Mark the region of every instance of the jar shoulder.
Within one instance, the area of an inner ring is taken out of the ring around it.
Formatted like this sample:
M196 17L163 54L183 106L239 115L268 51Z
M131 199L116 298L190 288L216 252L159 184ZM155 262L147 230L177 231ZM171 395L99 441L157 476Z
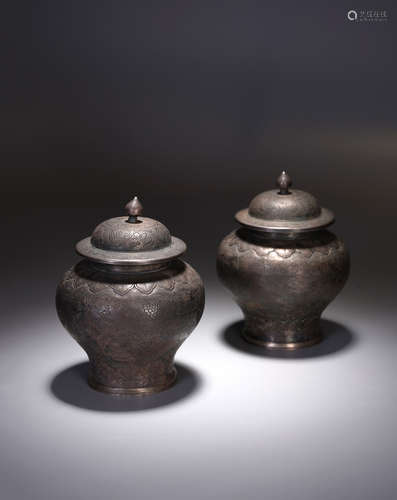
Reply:
M148 273L120 274L122 273L108 273L98 269L89 262L85 260L81 261L65 272L58 286L58 294L62 291L67 292L72 292L78 290L93 294L108 294L114 296L126 296L132 294L146 296L168 293L190 289L203 289L203 284L201 278L191 265L179 259L170 264L167 268L156 272Z
M222 240L219 246L218 253L218 260L226 259L235 257L258 258L269 260L292 259L310 259L323 258L329 256L339 256L344 258L348 258L348 251L343 241L334 234L329 231L320 231L309 234L304 238L288 239L265 238L260 236L257 236L241 229L238 229L233 231Z

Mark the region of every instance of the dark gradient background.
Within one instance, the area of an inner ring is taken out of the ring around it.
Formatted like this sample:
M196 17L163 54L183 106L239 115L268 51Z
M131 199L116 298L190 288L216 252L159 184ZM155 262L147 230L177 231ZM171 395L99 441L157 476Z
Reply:
M15 2L2 9L1 143L2 283L0 462L0 497L5 500L133 499L324 500L393 500L397 499L396 266L397 119L396 114L396 64L397 30L392 2L371 5L316 1L141 2L101 1ZM85 355L58 323L54 307L54 289L63 272L76 261L72 246L104 219L121 214L124 204L136 193L142 198L146 215L158 218L190 246L186 258L200 272L206 284L207 304L201 324L176 355L181 379L173 389L149 398L113 399L85 387ZM312 192L338 216L335 231L347 242L352 254L352 276L344 291L324 314L324 343L294 354L267 354L238 340L240 312L216 278L214 265L217 244L235 225L232 215L259 192L272 187L280 169L288 169L296 187ZM345 18L350 8L388 10L388 22L352 23Z

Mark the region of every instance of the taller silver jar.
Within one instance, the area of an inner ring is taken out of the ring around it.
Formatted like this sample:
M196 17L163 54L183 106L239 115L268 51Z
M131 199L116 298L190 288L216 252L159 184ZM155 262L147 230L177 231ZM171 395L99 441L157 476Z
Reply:
M295 349L314 344L321 340L320 317L323 311L342 289L349 275L349 254L343 242L325 228L334 222L334 215L328 209L322 208L312 194L291 188L291 179L285 171L277 180L277 189L263 192L254 198L247 209L240 210L235 217L241 226L223 239L218 249L217 266L219 278L233 294L245 317L243 336L248 342L272 349Z
M109 219L98 225L91 236L77 243L76 250L84 259L65 273L57 289L56 302L59 318L66 329L87 353L90 361L89 384L97 390L114 394L144 394L161 391L173 384L176 378L176 372L173 361L175 353L200 320L204 305L204 288L201 278L195 270L180 258L186 249L185 243L170 234L169 230L159 221L142 216L142 205L135 197L126 207L128 215Z

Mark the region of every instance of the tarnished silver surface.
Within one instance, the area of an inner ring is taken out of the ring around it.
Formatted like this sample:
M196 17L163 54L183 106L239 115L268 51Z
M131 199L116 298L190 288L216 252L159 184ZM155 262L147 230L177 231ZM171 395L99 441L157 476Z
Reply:
M171 245L156 250L127 252L107 250L95 247L92 243L91 237L87 237L76 244L76 252L80 255L96 262L107 264L127 265L138 264L153 264L163 262L180 256L184 254L186 250L186 244L180 239L175 237L171 237Z
M167 228L160 222L150 218L141 216L133 223L129 222L129 219L125 216L110 219L103 222L96 227L91 237L91 242L93 246L104 250L128 252L141 252L161 249L171 245L171 235Z
M98 267L87 260L83 260L66 272L57 290L57 310L62 324L87 353L90 360L90 385L101 391L116 394L132 394L157 392L166 388L175 381L174 358L176 351L196 326L202 314L204 303L204 289L200 277L192 267L180 260L173 260L166 268L144 272L137 270L110 271L109 265Z
M181 240L172 236L164 224L151 218L142 216L143 207L136 197L125 206L129 215L109 219L99 224L94 230L92 236L84 239L77 243L76 250L78 254L95 262L121 265L152 264L163 262L181 256L186 250L186 244Z
M334 216L332 212L326 208L322 208L316 198L309 193L296 189L290 190L292 183L290 178L286 172L282 172L277 181L278 189L266 191L255 196L247 209L240 210L235 216L236 219L241 225L258 230L270 232L274 231L283 232L311 231L326 227L334 222Z
M235 218L241 225L261 231L272 232L276 231L281 232L315 231L320 228L324 228L330 225L334 222L334 216L332 212L325 208L321 208L320 214L318 216L311 219L283 220L262 219L253 216L249 213L249 209L244 209L236 213Z
M288 190L292 183L284 171L278 179L278 189L262 193L253 199L248 209L238 212L236 219L244 226L224 238L219 247L217 262L218 275L225 286L231 290L245 317L244 338L250 342L269 348L293 349L310 345L321 340L320 317L325 308L343 288L349 274L349 255L342 241L333 234L323 229L334 220L333 213L321 207L312 195L298 190Z
M117 217L104 222L95 229L93 236L80 241L76 247L78 253L87 258L66 272L57 289L56 304L60 320L71 335L85 349L90 361L90 385L100 391L115 394L145 394L165 389L175 382L176 372L173 362L176 351L196 326L202 315L204 304L204 288L200 277L191 266L177 258L186 250L185 242L171 236L167 228L157 221L141 216L143 205L135 198L127 205L128 217Z

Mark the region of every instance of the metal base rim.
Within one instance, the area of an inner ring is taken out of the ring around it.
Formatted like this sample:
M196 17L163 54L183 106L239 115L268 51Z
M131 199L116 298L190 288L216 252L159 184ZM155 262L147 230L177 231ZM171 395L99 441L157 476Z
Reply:
M167 382L163 384L157 386L145 387L132 387L124 388L110 387L102 384L98 382L92 377L88 377L88 383L90 387L97 391L108 394L117 395L148 395L160 392L168 389L175 384L177 376L177 372L175 368L173 368L172 378Z
M263 347L270 350L295 350L306 347L309 347L318 343L322 340L322 336L320 335L306 341L300 342L294 342L280 343L269 341L263 340L259 340L250 336L250 335L245 332L242 333L242 338L249 343Z

